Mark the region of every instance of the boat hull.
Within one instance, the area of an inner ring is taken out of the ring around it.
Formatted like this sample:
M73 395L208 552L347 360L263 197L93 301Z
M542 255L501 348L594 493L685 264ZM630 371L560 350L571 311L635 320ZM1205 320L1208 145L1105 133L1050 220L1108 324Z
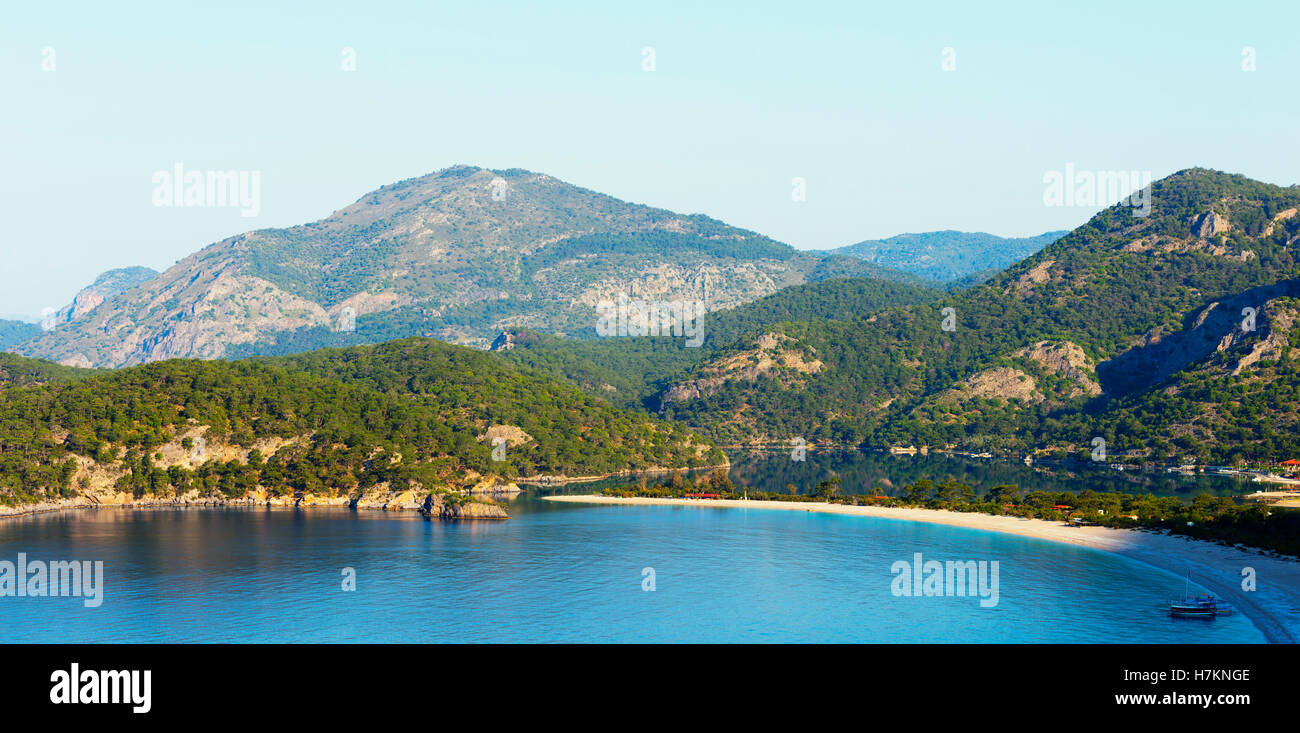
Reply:
M1211 608L1197 607L1182 607L1172 606L1169 612L1172 617L1185 618L1193 618L1214 619L1218 615L1215 609Z

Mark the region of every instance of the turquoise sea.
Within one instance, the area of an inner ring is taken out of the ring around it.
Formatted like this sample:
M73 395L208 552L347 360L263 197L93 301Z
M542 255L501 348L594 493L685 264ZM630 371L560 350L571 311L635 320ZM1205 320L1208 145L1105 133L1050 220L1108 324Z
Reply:
M0 642L1041 642L1236 643L1264 641L1260 632L1242 615L1206 621L1169 619L1163 604L1183 591L1183 578L1103 552L974 530L892 520L758 509L595 506L547 503L526 494L511 504L512 519L502 522L442 523L407 514L329 509L111 509L74 511L18 518L0 523L0 560L103 560L103 605L87 609L79 598L0 597ZM999 562L997 606L982 608L978 596L898 596L893 589L895 562L911 563L919 551L925 560ZM348 567L356 590L342 590Z

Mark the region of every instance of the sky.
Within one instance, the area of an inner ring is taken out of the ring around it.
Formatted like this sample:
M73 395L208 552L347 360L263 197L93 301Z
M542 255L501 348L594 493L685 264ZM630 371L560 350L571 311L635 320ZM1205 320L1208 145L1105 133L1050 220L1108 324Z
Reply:
M1193 165L1219 169L1282 185L1300 184L1298 2L780 2L368 2L10 3L0 13L0 317L34 318L45 308L59 308L103 270L136 264L162 269L204 246L239 232L315 221L385 184L459 164L534 170L629 201L714 217L805 249L825 249L900 233L955 229L1019 236L1076 227L1101 206L1047 206L1044 176L1066 170L1149 172L1156 179ZM154 175L181 165L185 171L255 171L260 185L256 217L237 207L158 206Z

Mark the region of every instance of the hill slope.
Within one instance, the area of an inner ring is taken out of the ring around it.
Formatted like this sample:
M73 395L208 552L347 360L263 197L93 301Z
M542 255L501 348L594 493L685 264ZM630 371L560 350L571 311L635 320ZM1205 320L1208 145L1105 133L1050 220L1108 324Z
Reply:
M213 244L146 282L111 297L93 311L21 346L21 353L78 366L118 366L178 357L213 358L296 352L322 346L380 342L416 334L484 346L504 328L522 327L578 337L594 335L596 303L619 295L656 300L706 300L710 309L733 307L799 283L858 274L916 280L855 258L801 253L784 244L700 215L685 215L628 203L533 172L457 166L379 189L322 220L297 227L249 232Z
M1222 457L1231 451L1273 456L1300 451L1300 444L1249 435L1260 399L1246 399L1242 409L1216 408L1212 399L1189 405L1190 394L1223 394L1230 388L1222 370L1204 371L1234 349L1261 349L1270 354L1263 379L1275 413L1289 415L1297 410L1289 353L1275 345L1288 339L1287 297L1296 296L1300 273L1300 187L1278 187L1215 171L1188 169L1153 184L1151 216L1141 218L1125 205L1104 210L1083 226L985 284L929 304L893 309L866 319L782 326L786 347L822 364L817 373L756 380L727 376L725 358L699 368L666 393L665 414L703 427L720 440L791 436L873 444L959 445L1009 451L1086 450L1094 436L1104 436L1113 450L1160 458L1180 456ZM1194 375L1217 386L1182 392L1180 404L1160 399L1162 388ZM1204 410L1216 413L1206 431L1179 428ZM1242 331L1243 307L1253 307L1259 314L1255 331ZM1118 409L1142 417L1142 429L1122 428Z
M669 339L652 337L599 339L582 341L564 340L530 331L516 330L507 332L508 342L501 338L493 345L500 357L571 382L589 393L623 407L658 409L658 395L672 378L710 360L742 338L757 336L778 323L861 317L890 307L930 302L942 296L941 291L926 287L869 278L852 278L794 286L736 308L711 313L703 322L704 341L699 348L686 347L684 338Z
M287 496L353 494L379 487L463 490L483 476L588 475L646 467L703 465L724 461L721 453L690 431L647 416L622 412L567 385L517 369L485 353L430 340L413 339L380 346L320 352L289 359L242 362L175 360L93 374L77 373L32 386L0 386L0 503L21 504L107 490L161 498L195 491L235 498L258 492ZM39 372L47 366L36 362L8 366L11 371ZM502 453L493 456L494 437L506 440Z

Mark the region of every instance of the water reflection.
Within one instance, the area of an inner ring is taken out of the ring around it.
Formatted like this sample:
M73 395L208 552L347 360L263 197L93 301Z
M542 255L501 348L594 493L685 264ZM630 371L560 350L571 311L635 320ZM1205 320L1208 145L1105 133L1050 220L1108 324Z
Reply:
M804 462L791 460L789 451L731 453L730 480L755 490L786 493L792 485L796 493L807 494L820 482L836 475L843 480L842 492L850 494L880 493L890 496L900 495L903 486L924 478L940 481L950 477L974 486L980 494L996 484L1015 484L1027 491L1097 491L1181 497L1188 500L1199 494L1230 496L1253 491L1241 478L1200 474L1188 475L1158 471L1122 471L1086 465L1027 465L1022 462L998 459L978 459L952 455L904 456L853 451L809 451ZM620 477L542 491L546 493L579 493L635 483L639 478ZM651 484L664 480L664 476L647 476ZM693 474L708 475L705 470Z

